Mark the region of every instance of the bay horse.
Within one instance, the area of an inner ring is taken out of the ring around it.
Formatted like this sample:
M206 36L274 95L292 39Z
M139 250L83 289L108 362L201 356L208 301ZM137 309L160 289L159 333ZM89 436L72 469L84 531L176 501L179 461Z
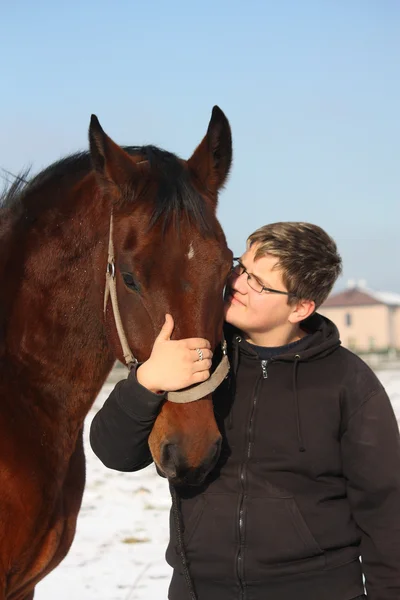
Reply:
M18 181L3 195L0 216L0 600L33 600L35 585L64 559L73 540L85 482L85 464L82 435L84 420L116 359L124 360L111 303L103 306L112 214L112 239L115 255L113 269L121 321L129 345L139 362L147 359L167 312L173 315L175 323L174 338L205 337L214 349L222 339L223 311L222 290L233 258L216 215L218 192L227 180L232 160L232 142L229 121L219 107L214 107L205 137L187 161L154 146L120 147L106 134L93 114L89 130L90 151L63 158L27 182ZM220 434L214 418L211 395L190 404L164 403L153 429L149 444L156 466L163 473L163 445L172 439L179 448L180 461L176 466L175 481L184 480L191 473L208 472L215 463Z

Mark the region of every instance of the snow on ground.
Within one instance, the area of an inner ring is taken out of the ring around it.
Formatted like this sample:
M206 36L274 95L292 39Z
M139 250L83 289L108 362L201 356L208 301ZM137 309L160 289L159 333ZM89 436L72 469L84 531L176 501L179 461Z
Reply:
M137 473L121 473L105 468L93 453L88 442L89 425L94 415L104 402L115 384L106 383L87 418L85 429L85 441L87 465L87 482L81 511L78 520L76 537L69 553L62 563L36 587L35 600L141 600L166 600L171 571L164 559L168 538L168 523L170 499L167 481L157 475L153 465ZM377 372L378 376L386 388L400 423L400 370Z

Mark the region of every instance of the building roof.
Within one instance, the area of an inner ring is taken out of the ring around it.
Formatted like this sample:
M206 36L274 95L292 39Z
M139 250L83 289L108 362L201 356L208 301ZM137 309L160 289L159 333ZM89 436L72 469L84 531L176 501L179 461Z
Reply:
M333 295L328 298L322 306L322 308L345 307L375 305L400 306L400 294L389 292L378 292L365 288L355 286Z

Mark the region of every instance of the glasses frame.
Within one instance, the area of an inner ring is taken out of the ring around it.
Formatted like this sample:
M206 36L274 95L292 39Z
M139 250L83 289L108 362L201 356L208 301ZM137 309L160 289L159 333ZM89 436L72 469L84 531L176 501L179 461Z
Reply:
M248 272L239 258L233 258L233 261L237 263L241 267L242 271L241 273L235 272L235 267L236 266L232 265L231 270L231 274L236 274L237 278L244 274L248 275L247 276L247 283L250 288L257 293L261 295L264 291L268 294L276 294L285 295L289 297L296 297L296 294L289 292L278 290L264 286L262 284L257 278L254 274ZM252 279L256 281L261 287L261 290L255 289L251 284Z

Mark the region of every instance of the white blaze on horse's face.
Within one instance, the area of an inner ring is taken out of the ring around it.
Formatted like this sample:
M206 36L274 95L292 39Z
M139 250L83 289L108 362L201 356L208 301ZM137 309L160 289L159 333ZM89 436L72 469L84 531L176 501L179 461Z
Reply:
M193 244L191 243L189 247L189 251L187 255L187 257L190 261L194 256L195 252L194 251Z

